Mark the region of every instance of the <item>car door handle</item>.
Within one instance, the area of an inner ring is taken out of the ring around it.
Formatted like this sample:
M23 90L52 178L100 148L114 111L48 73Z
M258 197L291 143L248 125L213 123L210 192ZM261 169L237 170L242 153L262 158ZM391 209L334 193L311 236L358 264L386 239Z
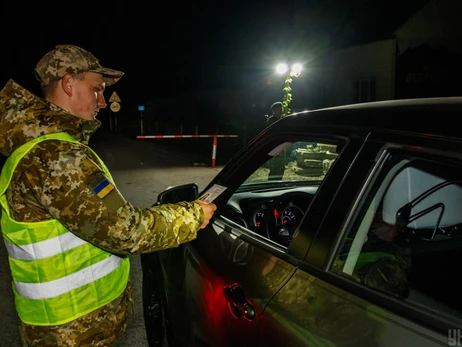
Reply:
M253 307L250 302L248 302L246 298L245 293L242 287L238 285L234 285L230 286L225 286L224 290L224 294L226 299L227 300L232 313L237 318L243 317L251 321L255 316L255 311Z

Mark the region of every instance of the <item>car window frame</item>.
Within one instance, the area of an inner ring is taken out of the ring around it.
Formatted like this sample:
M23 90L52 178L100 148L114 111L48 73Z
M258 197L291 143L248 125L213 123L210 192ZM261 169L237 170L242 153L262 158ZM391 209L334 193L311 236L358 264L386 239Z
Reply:
M373 183L375 175L381 172L384 161L388 158L391 149L426 159L430 159L437 155L439 162L451 164L455 163L462 168L462 141L458 139L437 137L421 134L413 134L388 131L373 131L369 136L355 164L345 179L346 183L339 189L338 198L326 213L326 220L320 227L316 236L317 242L312 244L301 266L303 270L331 284L387 309L400 316L428 327L441 333L447 333L448 329L461 322L457 319L449 319L433 314L429 311L415 307L406 302L351 281L329 270L337 252L340 242L348 231L352 221L356 221L356 215L364 206L365 196ZM338 202L348 196L352 196L351 203L346 206L339 215ZM333 218L334 214L338 218Z

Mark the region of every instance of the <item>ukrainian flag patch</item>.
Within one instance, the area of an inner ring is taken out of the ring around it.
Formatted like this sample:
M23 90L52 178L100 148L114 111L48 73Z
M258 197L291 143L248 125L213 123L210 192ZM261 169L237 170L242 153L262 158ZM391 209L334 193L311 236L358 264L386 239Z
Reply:
M98 184L93 190L98 197L102 199L103 198L109 194L115 187L110 183L108 179L105 179L105 180Z

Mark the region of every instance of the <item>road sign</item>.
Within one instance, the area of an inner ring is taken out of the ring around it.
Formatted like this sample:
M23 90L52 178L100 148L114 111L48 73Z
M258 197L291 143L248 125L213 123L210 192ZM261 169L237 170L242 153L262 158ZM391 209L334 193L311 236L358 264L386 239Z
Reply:
M122 101L120 99L119 97L115 91L114 91L109 99L109 102L114 102L118 103Z
M110 106L111 111L116 112L120 111L120 104L117 102L112 102Z

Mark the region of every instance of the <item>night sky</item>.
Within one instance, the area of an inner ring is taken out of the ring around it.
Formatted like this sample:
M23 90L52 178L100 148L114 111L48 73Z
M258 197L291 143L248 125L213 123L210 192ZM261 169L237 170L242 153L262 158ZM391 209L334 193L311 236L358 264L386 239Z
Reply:
M136 105L155 97L165 97L197 90L241 88L252 78L266 72L270 73L280 59L288 58L307 61L328 50L377 39L390 38L390 34L407 18L425 4L426 0L391 0L386 2L371 0L274 0L196 1L184 2L99 1L75 3L59 2L25 2L9 0L0 4L0 26L2 38L0 84L4 85L10 78L34 92L40 93L33 69L41 56L58 44L75 44L93 53L103 66L124 71L125 75L108 93L114 88L126 105Z

